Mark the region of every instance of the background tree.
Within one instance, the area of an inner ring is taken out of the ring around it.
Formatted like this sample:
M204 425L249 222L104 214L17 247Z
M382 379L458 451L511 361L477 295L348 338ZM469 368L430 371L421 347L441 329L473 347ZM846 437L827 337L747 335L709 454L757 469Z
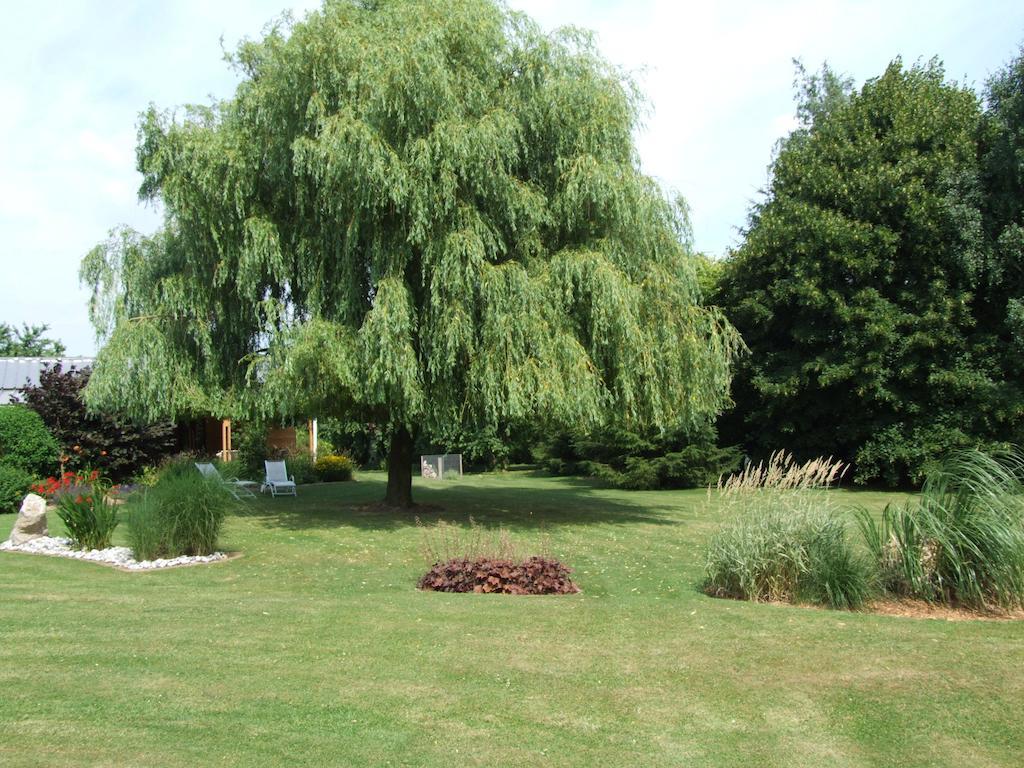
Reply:
M536 451L543 467L554 474L570 474L594 477L611 486L629 490L655 490L706 487L739 468L743 457L742 452L735 447L720 447L715 427L709 423L698 429L654 431L632 431L611 427L584 434L570 432L553 435L539 445Z
M145 467L154 465L176 451L175 428L174 423L132 424L103 414L88 414L82 393L90 378L90 369L69 368L66 372L60 364L41 370L39 384L22 388L20 400L39 415L48 430L60 446L64 467L69 470L98 469L109 479L119 482L132 478Z
M6 323L0 323L0 357L58 357L64 354L66 348L60 341L47 338L43 335L50 329L48 325L33 325L23 324L20 330L14 326Z
M574 29L547 35L525 17L489 0L394 0L370 3L341 0L295 24L284 18L261 39L241 44L233 60L243 79L233 99L212 106L187 108L181 118L152 109L142 119L138 152L143 197L162 201L167 223L153 238L122 231L87 256L82 275L94 288L92 314L105 341L86 394L89 404L152 417L198 408L256 413L267 419L335 415L386 426L390 437L387 503L410 505L413 436L529 420L584 425L613 421L660 426L700 423L724 404L737 337L716 311L699 306L693 266L682 244L685 217L640 170L632 141L639 99L631 83L598 54L589 36Z
M757 453L785 447L803 456L832 454L855 462L858 479L894 482L920 478L925 463L954 447L1020 438L1018 394L998 363L992 345L983 342L985 307L977 299L987 280L988 248L982 225L976 138L981 114L977 96L945 78L938 62L906 68L896 59L881 76L855 91L828 70L802 81L800 128L779 146L765 200L753 209L742 247L733 256L721 278L718 299L752 350L734 387L735 412L721 424L729 437L743 439Z
M990 243L990 256L984 280L979 287L976 303L982 337L980 341L994 365L1001 368L1005 384L1001 392L1001 406L1009 419L1024 422L1024 252L1024 47L1017 57L988 81L985 95L986 107L980 142L984 191L983 211L986 234Z

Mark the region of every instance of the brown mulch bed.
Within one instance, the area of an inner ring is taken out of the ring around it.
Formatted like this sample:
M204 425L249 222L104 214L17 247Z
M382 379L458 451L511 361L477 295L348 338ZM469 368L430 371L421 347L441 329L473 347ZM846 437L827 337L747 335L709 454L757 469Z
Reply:
M890 598L872 602L864 607L863 612L918 619L932 619L950 621L978 621L1019 620L1024 619L1024 609L1005 610L995 609L983 610L934 604L919 600Z

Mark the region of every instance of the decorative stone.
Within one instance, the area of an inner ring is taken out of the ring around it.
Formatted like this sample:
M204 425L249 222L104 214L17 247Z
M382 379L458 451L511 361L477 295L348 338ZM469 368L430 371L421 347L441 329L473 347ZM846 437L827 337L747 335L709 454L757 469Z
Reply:
M28 494L23 501L19 513L8 540L15 546L21 545L38 538L46 537L48 533L46 511L46 500L35 494Z
M56 556L89 561L133 571L149 570L216 562L228 559L228 555L220 551L206 556L186 556L148 561L135 561L132 550L126 547L111 547L101 550L79 550L74 548L72 539L44 537L35 538L24 544L16 545L8 541L0 543L0 551L21 552L31 554Z

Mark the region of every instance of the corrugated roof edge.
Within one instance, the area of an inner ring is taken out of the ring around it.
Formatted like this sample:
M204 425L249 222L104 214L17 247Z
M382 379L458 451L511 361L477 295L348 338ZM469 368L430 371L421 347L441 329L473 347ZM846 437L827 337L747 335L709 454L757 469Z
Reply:
M91 366L95 361L96 357L84 356L64 356L60 357L0 357L0 405L7 405L27 383L37 384L39 380L39 374L44 366L51 366L59 363L65 370L72 367L79 369Z

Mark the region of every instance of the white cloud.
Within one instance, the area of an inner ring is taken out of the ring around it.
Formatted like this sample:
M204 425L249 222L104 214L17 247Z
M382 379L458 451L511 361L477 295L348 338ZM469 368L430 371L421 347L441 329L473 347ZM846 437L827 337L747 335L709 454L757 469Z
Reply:
M134 167L135 149L134 137L124 134L106 138L99 135L93 130L88 129L81 132L78 137L80 147L86 152L95 156L100 159L114 170L123 172Z

